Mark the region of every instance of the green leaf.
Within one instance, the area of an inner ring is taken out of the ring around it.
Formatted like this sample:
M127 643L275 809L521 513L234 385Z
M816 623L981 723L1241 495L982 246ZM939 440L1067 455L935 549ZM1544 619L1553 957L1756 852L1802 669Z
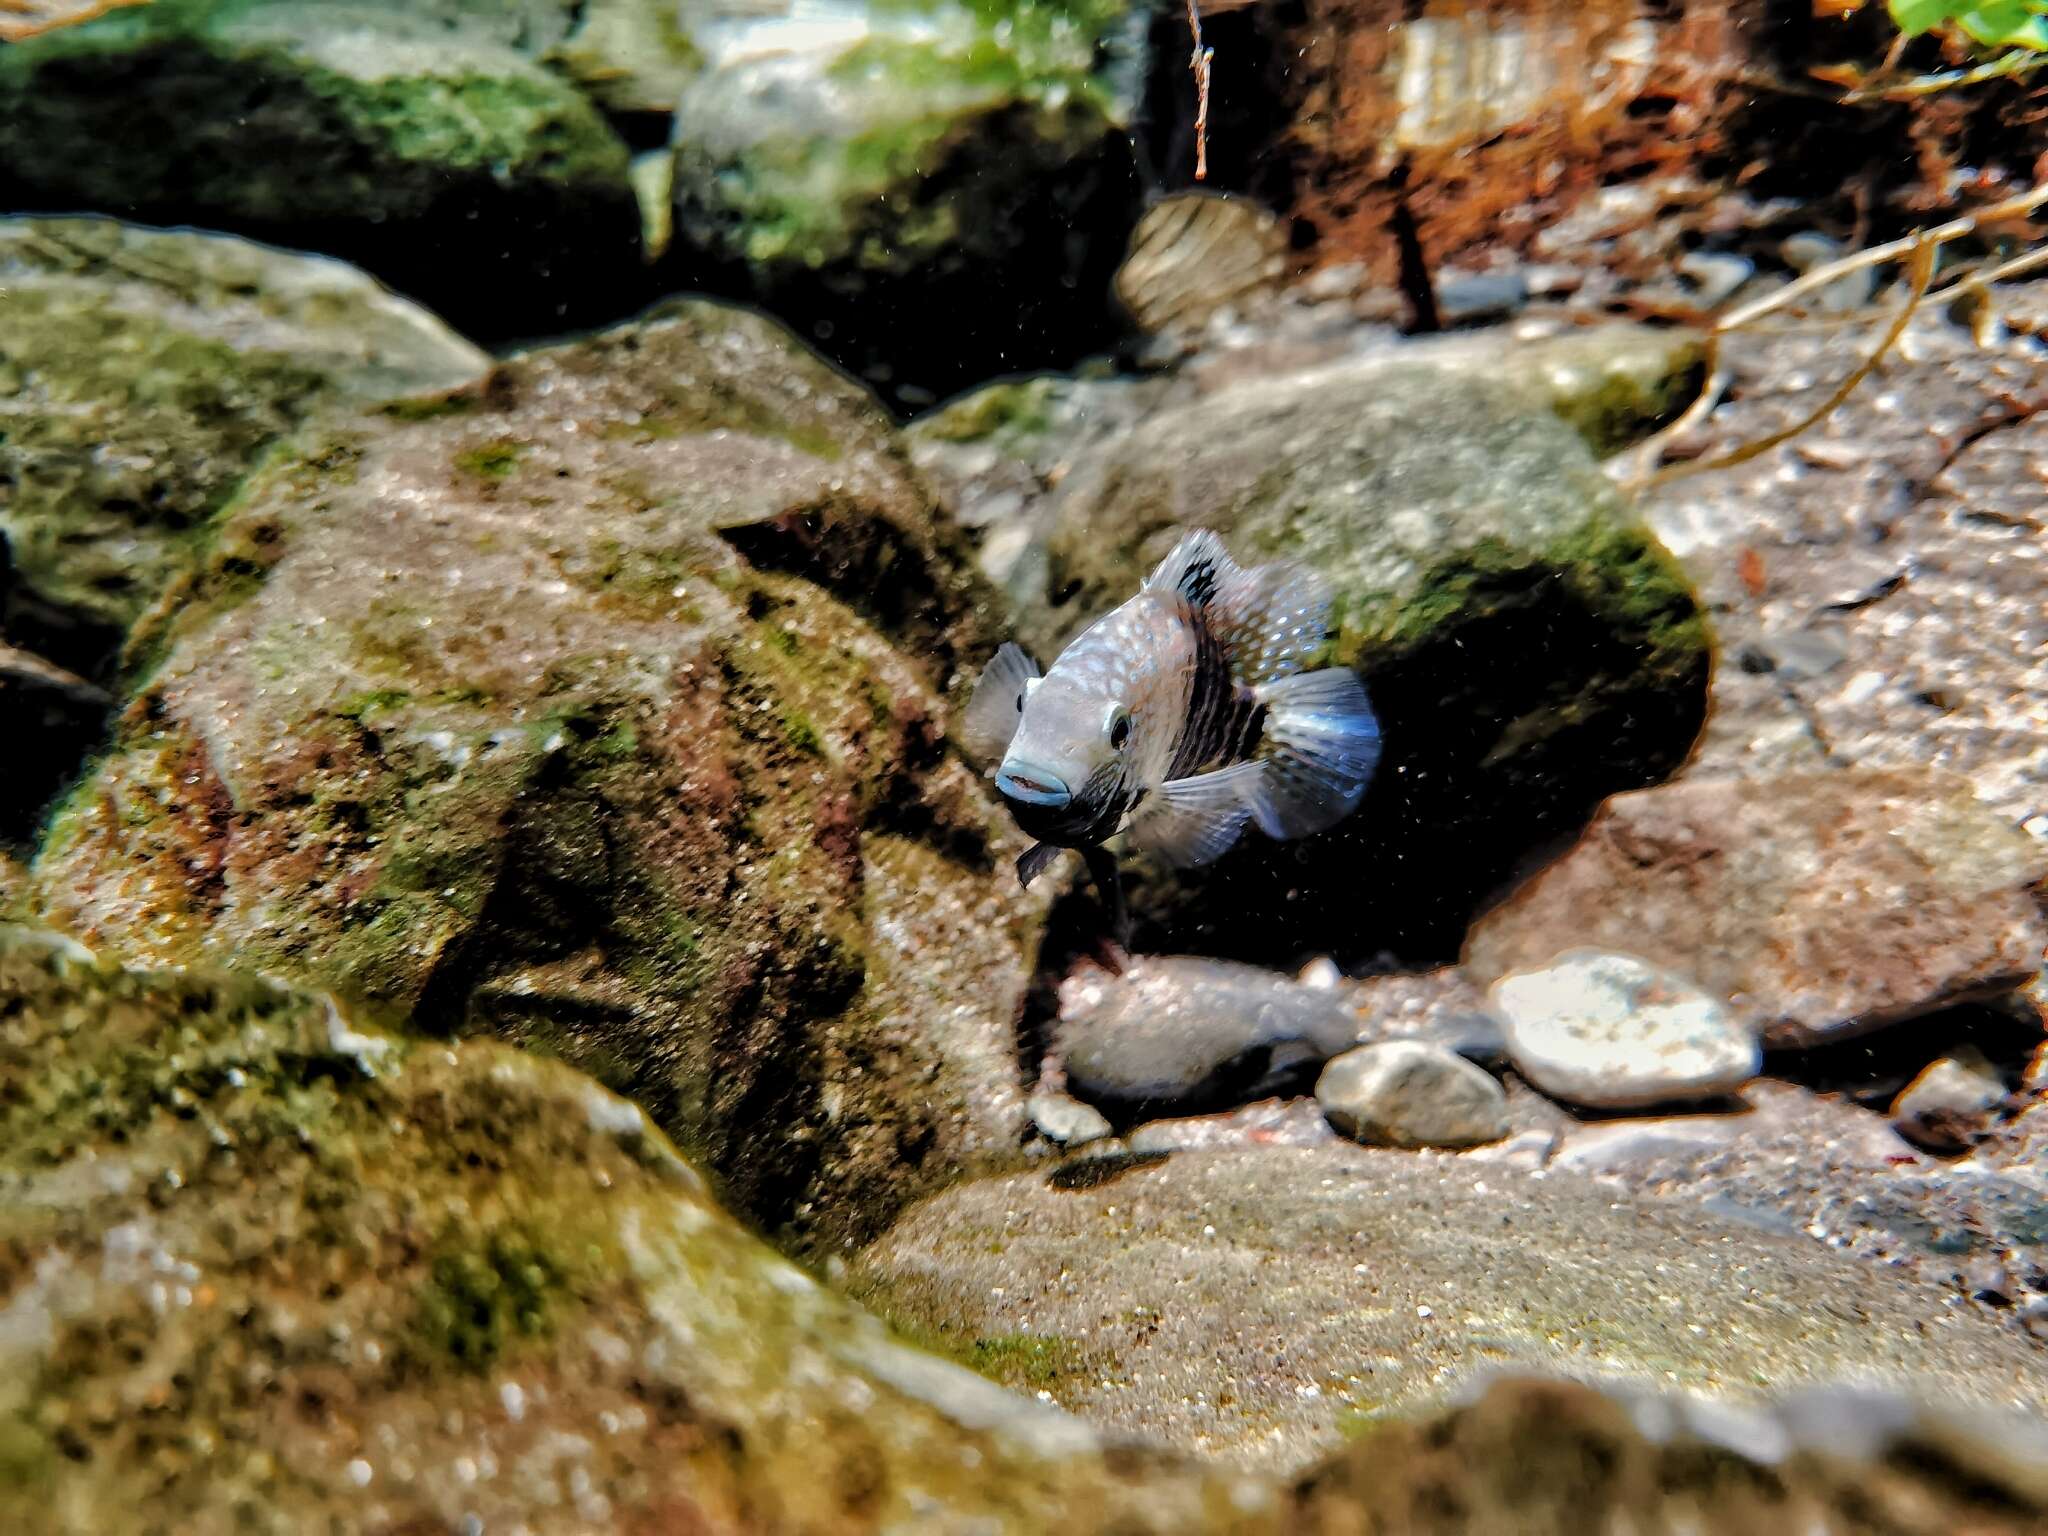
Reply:
M1893 20L1903 34L1909 37L1920 35L1950 22L1958 13L1972 8L1967 0L1888 0L1888 9Z
M2048 18L2044 18L2038 7L2025 0L1991 0L1971 7L1956 18L1958 26L1974 41L1986 47L2021 46L2031 48L2048 48Z

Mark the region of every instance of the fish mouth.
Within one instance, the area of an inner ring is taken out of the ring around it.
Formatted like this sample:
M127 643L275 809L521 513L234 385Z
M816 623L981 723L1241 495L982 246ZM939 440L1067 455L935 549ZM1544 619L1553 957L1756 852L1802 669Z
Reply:
M1064 809L1072 803L1073 795L1066 783L1057 776L1040 769L1026 765L1015 768L1005 767L998 772L995 780L997 788L1004 798L1018 805L1044 810Z

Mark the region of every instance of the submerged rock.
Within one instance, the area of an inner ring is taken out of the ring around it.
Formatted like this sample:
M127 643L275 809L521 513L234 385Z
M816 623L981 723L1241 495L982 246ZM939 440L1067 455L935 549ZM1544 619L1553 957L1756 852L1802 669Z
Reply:
M1910 1382L1972 1407L2048 1404L2048 1359L1984 1316L1951 1308L1943 1291L1830 1251L1809 1238L1705 1213L1688 1201L1631 1201L1593 1180L1523 1174L1503 1164L1337 1145L1101 1161L956 1187L913 1208L855 1264L855 1292L941 1339L1018 1334L1071 1343L1073 1353L1043 1383L1055 1401L1093 1420L1248 1467L1295 1469L1374 1422L1422 1413L1476 1376L1516 1368L1705 1394L1738 1405L1810 1384Z
M1113 1129L1111 1123L1095 1108L1060 1092L1042 1089L1033 1093L1027 1102L1027 1109L1034 1127L1049 1140L1069 1146L1079 1146L1108 1137Z
M1926 1014L1969 996L2013 989L2035 973L2048 938L2048 921L2036 887L2048 872L2048 850L1974 800L1968 782L1925 769L1824 771L1751 780L1691 781L1615 797L1598 815L1578 845L1473 927L1465 967L1486 980L1549 964L1565 950L1586 946L1622 950L1681 973L1735 1007L1771 1047L1811 1044Z
M0 480L10 487L0 518L13 569L9 632L36 641L75 668L92 671L171 582L201 558L205 526L268 447L316 411L331 404L448 388L480 377L489 359L427 314L337 261L271 250L231 237L138 228L96 218L0 220L0 284L6 291L6 325L0 329L0 394L8 425L0 444Z
M1316 1097L1334 1126L1358 1142L1399 1147L1468 1147L1499 1140L1510 1130L1505 1093L1486 1071L1439 1047L1411 1041L1392 1041L1354 1048L1328 1062L1316 1083Z
M1043 606L1048 576L1047 546L1056 514L1051 490L1080 462L1141 419L1169 387L1162 379L1037 376L988 384L910 421L903 436L914 462L979 540L977 559L984 574L1010 598L1013 612Z
M1038 907L1000 882L1020 845L975 777L945 753L936 681L899 644L942 674L978 640L980 595L869 399L763 319L693 303L586 341L520 357L471 390L399 402L324 423L250 479L217 532L204 565L149 626L141 643L158 659L107 760L58 813L36 867L52 920L114 952L172 964L229 959L346 992L432 1031L489 1031L566 1058L644 1104L761 1224L825 1240L880 1221L908 1193L979 1161L1011 1155L1025 1129L1013 1024L1035 951Z
M848 1530L933 1525L1002 1531L1201 1530L1226 1480L1135 1449L1109 1452L1086 1426L895 1341L871 1318L820 1288L708 1201L703 1182L638 1110L565 1067L486 1041L411 1045L354 1025L325 1000L242 976L121 972L15 931L0 949L0 1488L11 1533L514 1529L550 1536L597 1529ZM1266 1489L1241 1485L1245 1519L1273 1501Z
M1202 1100L1223 1092L1234 1074L1241 1088L1339 1054L1359 1042L1359 1020L1342 996L1254 967L1194 957L1135 957L1120 976L1085 971L1063 983L1056 1045L1070 1084L1087 1098L1138 1103Z
M1816 1389L1763 1409L1732 1412L1724 1405L1654 1392L1604 1392L1578 1385L1509 1378L1439 1418L1381 1429L1299 1481L1289 1514L1304 1528L1322 1532L1401 1532L1405 1536L1464 1536L1513 1531L1519 1536L1580 1536L1589 1531L1683 1532L1690 1536L1804 1536L1820 1532L1981 1532L1985 1536L2026 1536L2048 1523L2048 1443L2038 1422L2014 1414L1923 1405L1897 1393Z
M627 148L584 95L515 47L525 23L505 6L396 0L158 0L0 50L0 197L15 207L116 212L155 223L195 223L343 256L431 305L472 335L527 336L631 307L640 225L627 173ZM565 24L542 35L566 36L566 7L541 4Z
M839 0L806 9L700 0L685 11L707 66L685 88L676 116L676 237L680 267L773 309L832 356L904 404L926 403L996 373L1071 361L1112 336L1108 285L1123 235L1137 215L1137 185L1125 129L1136 103L1145 11L1115 0L979 5L942 0L892 4Z
M1610 1510L1654 1530L1666 1512L1703 1532L1776 1536L1746 1494L1810 1528L1827 1512L1901 1500L1933 1530L2004 1532L2043 1501L2039 1425L1869 1392L1812 1394L1742 1411L1660 1392L1603 1393L1557 1382L1509 1381L1427 1423L1374 1429L1291 1486L1129 1445L890 1337L869 1315L812 1283L709 1202L702 1181L638 1111L567 1068L493 1043L413 1044L354 1023L326 1000L242 976L119 971L50 936L10 930L0 935L0 1280L0 1495L20 1536L96 1536L106 1530L523 1529L545 1536L600 1529L854 1531L909 1528L1271 1536L1303 1528L1364 1533L1393 1518L1450 1536L1500 1529L1497 1510L1559 1536ZM1092 1340L1020 1329L959 1342L960 1358L1031 1393L1064 1393L1076 1372L1106 1367Z
M1346 993L1361 1020L1361 1035L1373 1039L1413 1039L1427 1042L1478 1061L1495 1062L1505 1054L1504 1027L1480 988L1456 966L1422 973L1380 975L1336 983Z
M1938 1151L1962 1151L1989 1131L1994 1114L2008 1101L2008 1090L1998 1070L1979 1050L1966 1046L1931 1063L1908 1085L1891 1107L1894 1127L1911 1142Z
M1507 1054L1517 1071L1546 1093L1581 1106L1622 1108L1724 1095L1740 1089L1761 1070L1761 1052L1753 1031L1724 1004L1684 978L1625 954L1575 949L1544 968L1510 974L1496 982L1489 996L1505 1024Z

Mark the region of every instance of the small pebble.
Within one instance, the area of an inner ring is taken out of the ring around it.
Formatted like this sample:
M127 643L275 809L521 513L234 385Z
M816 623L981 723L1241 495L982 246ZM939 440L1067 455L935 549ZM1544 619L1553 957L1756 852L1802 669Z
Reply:
M1505 976L1491 989L1492 1004L1505 1023L1509 1060L1529 1082L1554 1098L1589 1107L1630 1107L1724 1095L1738 1089L1760 1072L1761 1052L1757 1040L1726 1005L1679 976L1632 956L1596 950L1573 950L1544 968Z
M1068 1146L1078 1146L1103 1139L1112 1133L1111 1123L1100 1111L1065 1094L1052 1090L1042 1089L1032 1094L1027 1103L1027 1111L1035 1127L1050 1140Z
M1500 319L1514 314L1526 305L1529 295L1526 279L1519 270L1503 273L1469 274L1440 274L1436 286L1436 299L1439 318L1444 325L1464 324L1484 319Z
M1509 1129L1506 1099L1501 1086L1482 1069L1440 1047L1413 1041L1390 1041L1349 1050L1327 1063L1317 1083L1316 1096L1334 1127L1357 1141L1405 1148L1474 1146L1502 1139Z
M1894 1127L1905 1139L1934 1152L1962 1151L1989 1132L1993 1118L2008 1098L2006 1085L1995 1066L1977 1049L1967 1045L1927 1066L1897 1097L1891 1110Z
M1861 309L1870 302L1876 287L1876 268L1864 267L1848 273L1823 287L1818 295L1818 308L1839 313ZM1817 232L1806 232L1789 237L1780 244L1779 254L1787 264L1803 275L1839 258L1845 253L1839 242Z
M1678 272L1696 286L1696 300L1703 308L1717 308L1754 276L1754 264L1746 258L1733 254L1696 251L1681 258L1677 264Z

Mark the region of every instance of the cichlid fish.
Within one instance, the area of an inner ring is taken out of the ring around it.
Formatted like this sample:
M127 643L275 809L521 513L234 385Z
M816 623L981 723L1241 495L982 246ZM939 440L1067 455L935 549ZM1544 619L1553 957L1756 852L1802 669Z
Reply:
M1185 535L1136 594L1075 638L1044 675L1015 643L1003 645L984 673L964 715L962 735L970 751L985 760L1017 823L1037 843L1018 860L1019 878L1028 886L1062 848L1080 849L1123 924L1116 866L1099 845L1117 832L1175 867L1199 866L1223 855L1252 822L1273 839L1298 839L1330 828L1357 807L1381 750L1378 727L1363 685L1349 669L1300 670L1328 638L1329 591L1321 576L1289 563L1240 568L1213 531Z

